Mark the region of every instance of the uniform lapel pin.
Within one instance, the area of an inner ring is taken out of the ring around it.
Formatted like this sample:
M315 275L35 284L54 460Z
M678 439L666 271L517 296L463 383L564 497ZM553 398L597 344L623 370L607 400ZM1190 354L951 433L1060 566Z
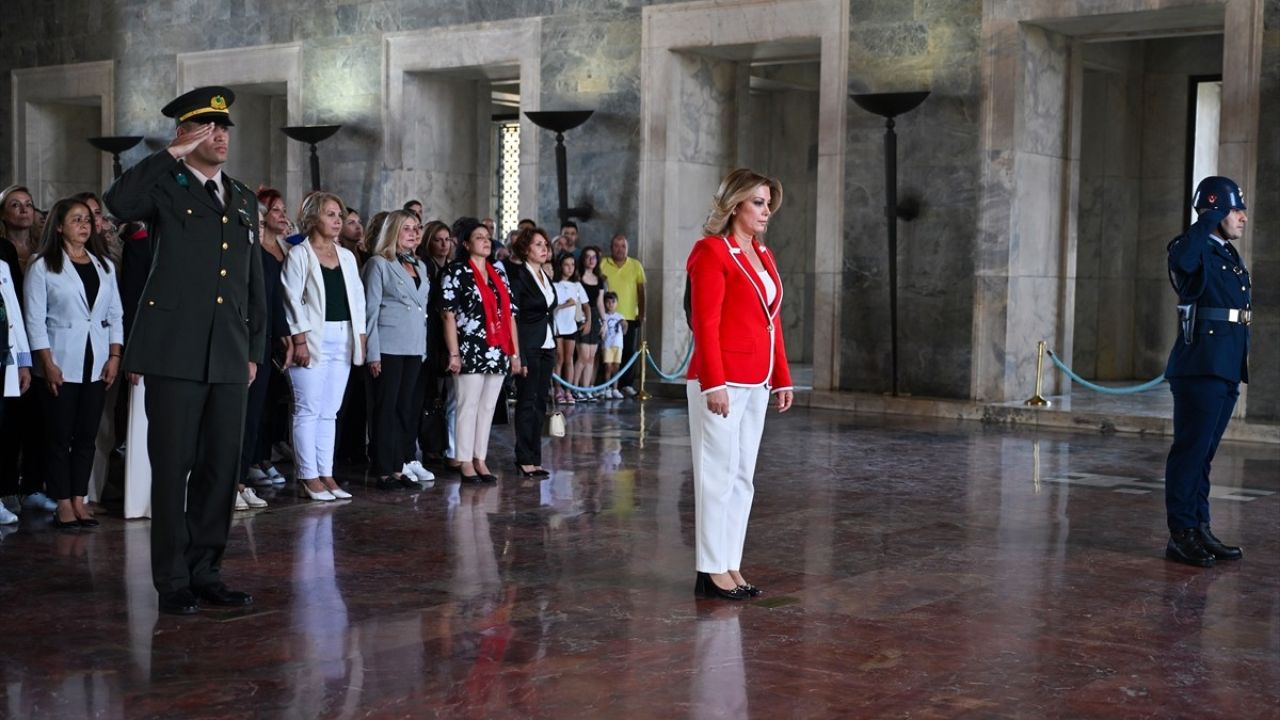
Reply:
M182 187L189 187L189 181L186 175L180 172L176 176L176 180L178 184Z

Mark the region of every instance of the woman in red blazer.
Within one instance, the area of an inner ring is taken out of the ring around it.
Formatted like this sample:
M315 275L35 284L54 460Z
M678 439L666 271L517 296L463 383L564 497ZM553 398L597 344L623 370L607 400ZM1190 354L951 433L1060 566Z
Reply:
M713 198L713 207L704 229L709 234L693 246L687 264L691 296L690 323L695 344L687 384L695 488L697 564L696 595L738 600L750 598L762 592L743 578L740 569L747 524L754 492L753 475L770 393L777 396L777 409L783 413L791 406L793 395L780 318L783 290L774 255L759 240L782 200L780 181L740 168L726 176Z

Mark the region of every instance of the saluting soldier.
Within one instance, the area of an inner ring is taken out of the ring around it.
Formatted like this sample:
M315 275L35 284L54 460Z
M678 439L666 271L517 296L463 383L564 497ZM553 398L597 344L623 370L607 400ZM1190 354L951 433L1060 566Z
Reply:
M232 91L223 87L202 87L177 97L161 110L178 123L170 145L127 170L104 195L112 213L126 221L143 221L149 224L153 248L149 273L125 349L124 365L132 381L145 376L149 458L152 472L152 571L162 613L195 614L201 604L243 606L253 603L250 594L228 589L221 579L221 560L225 549L236 487L248 387L258 369L252 359L264 356L267 317L260 254L257 249L257 200L246 186L222 173L228 150Z
M1234 181L1225 177L1207 177L1198 184L1193 201L1198 220L1168 246L1169 277L1178 295L1180 325L1179 336L1169 356L1166 373L1174 398L1174 438L1166 466L1166 507L1170 536L1165 555L1172 560L1201 567L1212 567L1216 561L1241 559L1242 549L1222 543L1211 530L1209 508L1210 466L1238 399L1240 382L1248 382L1249 325L1251 320L1250 277L1232 241L1240 241L1248 220L1243 192Z

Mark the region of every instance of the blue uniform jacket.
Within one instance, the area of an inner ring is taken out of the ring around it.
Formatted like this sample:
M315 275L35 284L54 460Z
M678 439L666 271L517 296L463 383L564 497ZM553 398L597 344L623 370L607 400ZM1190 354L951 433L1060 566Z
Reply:
M1168 266L1178 291L1178 304L1195 304L1200 308L1251 309L1250 278L1242 262L1235 259L1227 248L1211 236L1226 213L1222 211L1207 211L1182 235L1168 246ZM1186 344L1181 328L1168 360L1165 377L1216 376L1231 382L1248 382L1247 362L1250 338L1248 326L1221 320L1196 318L1192 343Z

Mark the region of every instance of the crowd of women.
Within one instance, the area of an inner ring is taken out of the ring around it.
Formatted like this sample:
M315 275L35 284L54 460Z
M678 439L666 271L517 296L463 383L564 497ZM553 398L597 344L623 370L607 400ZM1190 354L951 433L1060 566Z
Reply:
M493 238L493 223L465 216L452 223L422 220L418 203L372 216L364 228L357 213L331 192L311 193L291 220L280 191L259 189L260 238L271 340L249 393L237 509L267 506L255 489L287 482L271 462L282 443L290 448L300 497L326 502L353 497L335 478L334 465L344 427L353 437L347 457L369 462L371 484L385 490L428 487L435 479L422 460L440 462L471 483L497 480L486 458L495 414L506 416L508 395L515 395L516 472L542 478L541 437L554 374L585 387L596 381L597 347L609 337L610 294L597 270L603 253L597 247L553 249L560 241L528 219L502 243ZM38 211L28 188L13 185L0 193L0 329L6 399L0 402L0 524L14 523L22 509L51 512L57 529L80 529L98 524L86 499L109 389L119 380L121 353L152 254L145 226L116 227L92 192L57 201L46 213ZM565 404L613 397L616 389L573 392L555 389L554 399ZM114 444L124 444L126 393L118 393Z
M515 465L519 476L542 477L542 430L554 373L589 386L598 354L609 371L616 370L625 326L599 272L601 251L592 246L575 253L576 233L564 244L528 220L509 236L509 249L494 240L492 225L471 217L423 223L417 203L374 215L362 233L358 215L333 193L313 192L302 203L293 233L280 192L260 189L260 239L271 339L250 388L241 462L247 484L239 487L237 508L265 504L248 485L284 483L270 461L272 441L285 423L280 408L290 408L289 434L299 494L319 502L352 497L333 477L339 412L361 402L347 385L368 383L367 458L378 489L419 488L435 479L417 457L444 459L468 483L497 481L487 460L490 432L509 377L515 381ZM111 229L98 199L89 193L57 201L39 226L30 191L15 185L0 193L0 371L4 376L0 465L6 495L23 495L22 506L54 512L53 527L73 530L97 525L86 497L107 390L117 381L136 274L149 269L145 228ZM761 239L783 196L779 181L742 168L727 175L715 194L703 237L695 244L687 262L691 298L687 310L694 341L687 386L697 525L696 592L701 596L743 601L762 592L741 575L742 554L754 490L755 463L771 394L782 412L792 405L792 390L780 318L783 289L776 261ZM571 402L591 397L557 388L556 401ZM17 520L0 504L0 524Z

